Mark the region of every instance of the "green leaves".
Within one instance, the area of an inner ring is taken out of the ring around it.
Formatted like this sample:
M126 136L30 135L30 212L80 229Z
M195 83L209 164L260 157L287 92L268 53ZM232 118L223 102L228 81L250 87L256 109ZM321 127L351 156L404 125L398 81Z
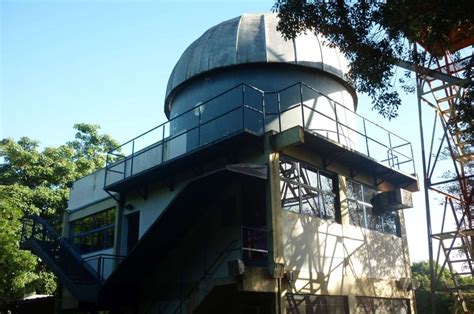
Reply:
M117 142L108 135L102 135L97 132L101 128L97 125L82 124L75 124L74 128L78 130L75 136L75 140L67 143L67 147L71 147L74 151L73 160L77 168L76 172L82 176L104 166L106 158L106 153L119 145L119 143Z
M416 291L416 299L417 313L432 313L430 295L431 291L430 282L429 261L423 261L414 263L411 265L412 277L420 282L420 286ZM452 313L455 305L454 295L448 292L436 293L436 312L443 313ZM451 276L446 267L441 273L439 271L441 267L440 265L435 265L435 268L438 275L437 285L438 289L451 287L453 286ZM474 282L471 277L461 277L461 284L467 285L468 284L473 286ZM464 294L464 295L468 301L472 300L473 294ZM458 309L460 313L463 310Z
M55 279L52 273L48 272L38 258L27 251L19 250L19 243L21 235L22 219L25 215L38 214L45 218L61 217L66 208L70 187L74 181L104 166L107 152L119 144L109 136L99 133L100 127L96 125L82 124L77 124L73 127L78 131L72 141L58 147L47 147L40 151L38 142L26 137L22 137L17 141L10 139L3 139L0 143L0 291L0 305L15 299L22 298L24 294L34 292L42 294L53 294L56 287Z
M359 92L366 93L372 98L373 108L383 116L389 119L396 117L398 109L401 104L399 95L393 88L394 70L397 60L414 61L410 47L409 42L422 42L427 47L442 47L446 50L450 49L449 39L453 30L468 28L468 32L456 34L460 38L474 34L474 2L466 0L452 1L437 0L431 1L404 1L400 0L386 1L332 1L310 0L276 0L273 10L278 12L281 19L277 28L289 39L307 31L320 33L343 52L351 66L348 79ZM404 86L404 91L412 91L415 89Z

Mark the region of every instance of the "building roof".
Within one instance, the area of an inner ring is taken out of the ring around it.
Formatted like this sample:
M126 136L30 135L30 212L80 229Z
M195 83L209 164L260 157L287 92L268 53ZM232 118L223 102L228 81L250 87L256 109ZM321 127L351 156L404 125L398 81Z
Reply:
M285 40L280 32L276 30L278 22L277 14L267 13L263 14L246 14L223 22L209 29L186 49L175 66L170 76L167 87L166 98L179 85L187 80L205 72L221 68L250 63L284 63L301 65L325 71L344 80L348 70L347 61L340 51L336 48L330 48L322 37L313 33L301 34L293 40Z

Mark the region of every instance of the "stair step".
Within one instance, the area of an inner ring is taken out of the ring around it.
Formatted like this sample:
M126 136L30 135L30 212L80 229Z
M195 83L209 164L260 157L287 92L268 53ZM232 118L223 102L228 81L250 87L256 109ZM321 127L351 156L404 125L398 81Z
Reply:
M462 260L450 260L447 262L454 263L463 263L468 262L473 260L468 259L464 259Z
M440 103L450 100L457 98L457 96L455 93L454 95L450 95L436 100L438 101L436 102Z
M442 90L451 86L453 86L453 84L449 83L445 84L442 84L442 85L429 89L431 90L422 94L425 95L432 92L436 92Z
M459 246L455 247L449 248L444 248L445 251L451 251L464 249L468 249L467 246Z
M99 279L96 273L91 270L80 256L78 252L73 251L74 248L69 246L41 217L36 216L26 217L25 223L34 224L41 226L38 230L41 232L28 237L22 236L22 241L21 245L28 248L34 253L42 257L47 265L63 283L66 287L79 301L90 302L95 302L97 298L97 290ZM49 238L52 240L43 240Z
M454 157L458 160L461 160L467 162L472 161L470 160L474 160L474 154L470 153L469 154L465 154L456 156Z

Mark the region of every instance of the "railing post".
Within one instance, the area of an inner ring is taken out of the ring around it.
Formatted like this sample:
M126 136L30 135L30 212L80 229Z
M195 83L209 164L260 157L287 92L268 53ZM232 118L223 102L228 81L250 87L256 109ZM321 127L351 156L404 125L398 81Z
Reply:
M99 284L103 276L103 256L99 256L98 260L97 271L99 276L98 277L98 278Z
M265 101L265 92L261 92L262 100L262 120L263 134L265 134L266 130L266 118Z
M201 118L202 120L201 113L201 108L203 105L201 104L198 108L198 142L197 147L199 148L201 144Z
M131 161L130 172L130 176L134 175L133 174L134 159L135 155L134 156L135 150L135 140L133 140L132 143L132 150Z
M389 164L390 167L395 167L395 162L393 152L391 140L391 136L390 132L387 132L388 136L389 144L389 152L388 156Z
M242 110L242 129L245 129L245 86L243 83L242 88L242 106L241 104Z
M366 127L365 119L363 118L362 117L363 121L364 133L365 143L366 141L367 156L370 157L370 154L369 147L367 134Z
M303 130L305 127L304 110L304 108L303 93L302 86L303 88L301 81L299 84L300 100L300 102L302 118L302 122Z
M105 171L104 176L104 187L107 186L107 177L109 166L108 168L109 164L109 152L107 152L106 157Z
M339 130L339 124L337 110L337 106L335 102L333 102L334 107L333 105L335 115L336 125L337 141L337 142L341 144Z
M281 118L281 103L280 92L278 92L277 95L278 112L279 131L280 132L282 131Z
M128 157L126 155L124 158L124 166L123 175L123 179L127 178L126 177L127 169L127 161Z
M415 162L414 160L413 149L411 143L409 143L411 155L412 166L413 174L417 173L416 172Z
M165 142L165 124L163 124L162 127L162 136L161 140L162 144L162 158L161 163L164 163L164 158Z

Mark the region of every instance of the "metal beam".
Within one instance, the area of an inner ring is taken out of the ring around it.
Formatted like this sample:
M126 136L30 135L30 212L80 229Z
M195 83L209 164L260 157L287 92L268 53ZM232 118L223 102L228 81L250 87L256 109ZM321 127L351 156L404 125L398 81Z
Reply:
M437 71L428 68L417 66L413 63L402 60L398 60L396 65L400 67L414 72L418 71L418 74L424 76L428 76L442 81L450 84L455 85L462 87L468 83L468 79L463 79L456 77Z

